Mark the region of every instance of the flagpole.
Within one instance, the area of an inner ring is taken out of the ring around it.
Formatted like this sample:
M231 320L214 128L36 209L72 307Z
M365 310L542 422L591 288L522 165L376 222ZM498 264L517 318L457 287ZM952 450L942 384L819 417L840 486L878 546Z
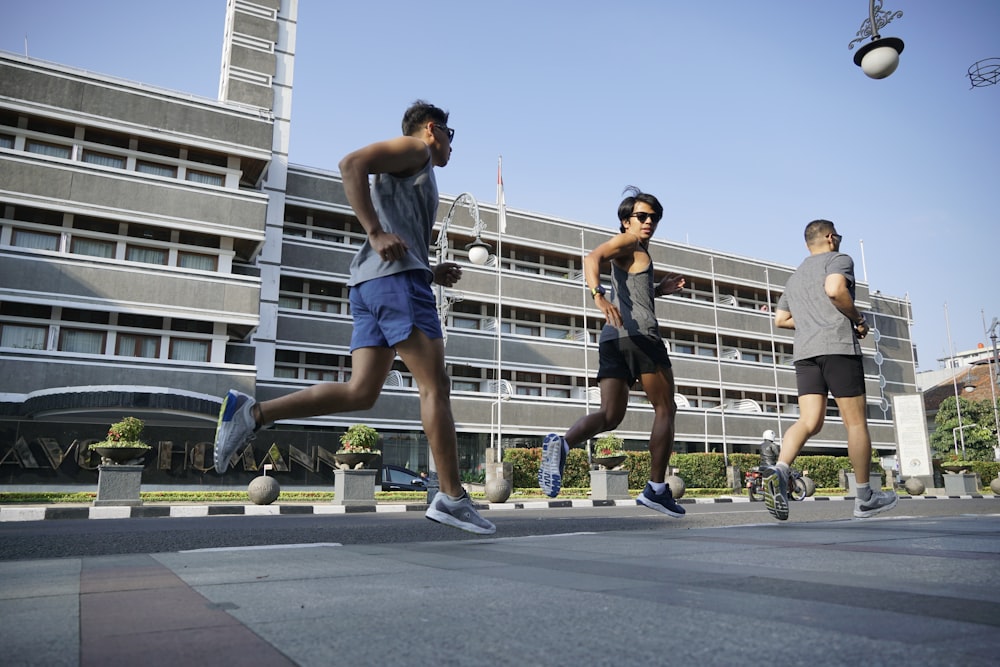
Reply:
M498 221L498 229L496 263L497 273L497 307L496 316L497 338L496 368L497 404L497 438L496 447L497 463L502 463L502 379L502 248L502 241L506 228L506 215L502 176L502 156L498 156L497 199Z

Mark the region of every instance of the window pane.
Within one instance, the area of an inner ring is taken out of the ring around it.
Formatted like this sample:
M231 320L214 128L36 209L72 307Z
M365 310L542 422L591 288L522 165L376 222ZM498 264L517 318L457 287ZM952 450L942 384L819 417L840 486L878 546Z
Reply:
M70 352L89 354L102 354L104 350L104 344L105 336L104 332L83 330L64 329L61 335L60 350Z
M44 350L47 331L46 327L29 326L10 324L0 325L0 347L23 349Z
M115 244L111 242L84 238L73 238L71 245L71 253L107 258L114 258Z
M217 258L212 255L208 255L183 252L178 252L178 267L210 271L215 271L217 267Z
M176 178L176 167L154 163L141 161L137 161L136 166L136 171L142 173L172 178Z
M126 161L124 157L96 152L88 150L85 150L83 154L83 161L92 164L120 169L124 169L126 165Z
M217 186L224 186L224 177L219 174L188 170L186 173L186 179L189 181Z
M279 307L294 309L301 309L301 300L300 298L285 296L279 296L279 300L278 303Z
M44 143L31 140L26 142L26 152L68 159L72 153L70 147Z
M126 252L126 259L132 261L164 265L167 263L167 250L136 246L128 246Z
M14 148L14 137L7 135L0 135L0 148Z
M36 232L27 230L15 229L13 233L12 244L14 246L35 249L41 249L54 251L58 250L59 240L59 236L55 234L49 234Z
M117 338L117 354L121 356L126 356L150 358L157 358L159 355L159 338L151 336L143 336L131 334L119 334Z
M174 339L171 344L171 359L186 361L208 361L208 342L191 340Z

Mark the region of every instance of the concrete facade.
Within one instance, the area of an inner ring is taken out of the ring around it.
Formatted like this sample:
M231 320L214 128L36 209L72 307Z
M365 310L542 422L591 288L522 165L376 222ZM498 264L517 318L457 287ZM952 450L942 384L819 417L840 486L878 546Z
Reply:
M218 100L207 100L0 52L0 420L0 471L4 482L56 468L60 474L88 481L97 468L69 449L102 436L107 425L131 414L147 420L147 436L160 453L146 458L148 467L181 483L219 482L207 462L219 399L231 386L268 399L319 382L350 378L348 266L364 235L346 200L340 175L288 162L297 1L241 3L229 0ZM600 315L582 285L582 255L612 235L614 230L508 209L506 233L498 239L496 205L481 204L479 231L495 252L502 243L501 265L472 266L463 247L474 238L477 222L461 208L448 226L448 259L462 262L465 278L446 294L447 354L463 471L479 471L500 424L503 447L538 446L547 432L562 431L599 402L595 382ZM764 429L785 430L797 415L790 333L773 329L772 310L793 267L655 239L649 248L659 275L670 270L688 277L684 293L658 300L657 313L672 357L678 390L677 451L751 451ZM352 423L365 422L382 432L384 460L416 469L428 468L427 445L420 426L418 394L404 365L398 362L382 397L370 411L284 423L260 436L234 480L243 484L267 460L297 483L333 480L324 453L336 448L337 436ZM890 396L916 392L908 300L876 293L859 283L857 300L877 333L863 341L874 447L885 455L896 448ZM653 413L638 389L619 432L632 449L644 448ZM807 445L806 453L846 453L844 431L831 400L827 426ZM502 344L501 384L509 393L497 391L497 343ZM442 195L440 221L459 193ZM80 468L63 472L71 458Z

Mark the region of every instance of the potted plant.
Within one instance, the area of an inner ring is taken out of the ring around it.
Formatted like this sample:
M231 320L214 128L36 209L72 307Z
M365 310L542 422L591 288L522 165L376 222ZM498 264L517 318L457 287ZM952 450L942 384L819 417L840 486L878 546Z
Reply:
M90 449L97 452L102 458L102 463L119 465L129 463L141 458L151 447L141 440L141 434L144 428L144 422L136 417L127 417L121 421L112 424L104 441L91 444Z
M376 429L364 424L355 424L340 436L340 447L334 454L335 461L343 469L360 469L374 461L381 453L378 447L380 436Z
M624 439L614 433L610 433L602 436L597 439L594 446L592 457L592 462L605 469L612 469L622 464L627 458L624 452Z

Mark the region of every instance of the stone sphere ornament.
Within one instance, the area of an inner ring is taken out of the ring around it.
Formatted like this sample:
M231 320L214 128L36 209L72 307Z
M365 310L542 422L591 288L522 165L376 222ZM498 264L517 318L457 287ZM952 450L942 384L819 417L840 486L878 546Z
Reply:
M672 495L674 499L679 499L683 497L686 487L684 480L680 477L675 475L669 475L665 480L669 487Z
M253 479L248 486L247 492L249 497L252 502L258 505L267 505L273 503L278 497L280 493L280 486L276 480L272 477L264 476L260 476Z
M916 496L922 495L925 491L925 484L918 478L912 477L905 480L904 487L909 494Z
M485 495L488 501L492 503L502 503L507 501L511 494L512 490L511 483L507 480L503 478L495 478L486 483L485 488Z
M1000 476L991 481L990 487L994 494L1000 495Z

